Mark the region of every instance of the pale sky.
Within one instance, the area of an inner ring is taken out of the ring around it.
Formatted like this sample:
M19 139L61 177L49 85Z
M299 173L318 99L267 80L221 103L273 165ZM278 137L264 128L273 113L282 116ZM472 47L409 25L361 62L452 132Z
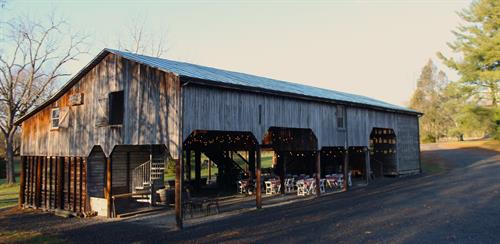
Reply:
M407 104L422 68L430 57L443 68L436 56L438 50L450 55L446 42L455 40L451 32L461 21L455 13L470 5L470 0L432 0L314 1L274 1L270 3L263 1L122 1L17 1L7 0L7 15L1 17L6 19L17 14L27 14L41 18L54 11L65 18L74 32L84 32L90 35L89 43L90 53L66 69L75 73L104 47L116 48L116 36L125 35L125 26L132 19L141 19L150 30L167 30L167 58L305 84L368 96L401 105ZM446 69L448 76L453 80L458 78L454 72Z

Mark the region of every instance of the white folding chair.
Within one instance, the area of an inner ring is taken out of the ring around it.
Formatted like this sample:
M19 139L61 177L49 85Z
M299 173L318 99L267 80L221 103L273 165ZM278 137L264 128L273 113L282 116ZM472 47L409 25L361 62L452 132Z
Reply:
M304 184L304 180L299 180L296 182L297 190L297 195L300 196L305 196L306 192L305 186Z
M314 194L316 194L316 181L315 180L311 181L311 182L307 190L307 194L309 195Z
M320 179L320 191L321 193L325 193L326 192L325 187L325 179Z
M273 194L273 190L271 181L265 181L266 193L266 195L271 195Z
M289 178L285 179L285 192L288 193L293 192L294 190L294 179L292 178Z

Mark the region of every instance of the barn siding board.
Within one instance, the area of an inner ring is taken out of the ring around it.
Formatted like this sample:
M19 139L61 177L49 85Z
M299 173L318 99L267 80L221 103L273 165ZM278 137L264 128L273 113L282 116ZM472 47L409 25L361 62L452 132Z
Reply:
M177 154L178 128L180 124L179 116L179 97L180 82L177 76L109 54L85 75L67 92L53 103L26 120L22 124L22 142L21 155L74 156L86 157L94 145L100 145L108 156L116 145L127 144L166 144L174 158ZM107 126L108 100L108 92L124 90L125 100L124 122L122 126ZM50 116L52 107L61 107L61 112L65 114L68 126L54 130L50 130ZM69 106L69 96L82 92L84 101L82 105L74 106Z
M336 126L335 107L327 104L268 95L215 88L190 85L184 87L183 103L184 121L183 130L184 140L193 130L216 130L239 131L251 131L260 142L270 126L298 128L312 128L320 145L327 146L344 145L343 132L338 132ZM259 105L262 105L262 123L259 124Z

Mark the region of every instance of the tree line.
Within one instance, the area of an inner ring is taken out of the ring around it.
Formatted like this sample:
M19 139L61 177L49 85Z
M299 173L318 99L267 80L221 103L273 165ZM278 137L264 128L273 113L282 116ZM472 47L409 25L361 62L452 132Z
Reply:
M499 106L500 66L500 35L499 31L500 23L500 1L494 0L480 0L472 3L469 8L465 9L458 13L464 23L452 32L457 39L447 45L457 54L457 58L447 57L441 53L437 54L438 58L446 65L452 69L456 70L460 77L458 81L450 81L444 72L438 69L432 59L423 67L414 92L410 101L410 107L424 113L420 120L420 137L423 142L436 142L446 139L464 140L465 137L500 139L500 110Z

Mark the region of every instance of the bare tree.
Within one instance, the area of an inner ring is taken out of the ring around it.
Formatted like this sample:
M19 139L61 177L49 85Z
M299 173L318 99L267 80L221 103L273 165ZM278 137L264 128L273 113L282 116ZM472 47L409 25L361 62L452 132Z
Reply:
M71 34L66 22L51 15L47 21L34 20L24 16L2 23L6 29L6 35L0 48L0 129L3 135L7 162L7 183L15 183L14 167L15 135L18 127L13 123L48 97L52 91L56 82L61 78L71 74L64 72L64 66L73 61L77 60L77 57L86 52L83 48L86 37L75 34Z
M131 19L130 23L127 27L125 31L126 35L118 40L118 47L126 51L131 52L138 54L147 55L157 57L161 57L165 56L168 51L166 40L167 33L165 30L155 31L147 28L146 22L144 18L142 20L138 17L136 17Z

